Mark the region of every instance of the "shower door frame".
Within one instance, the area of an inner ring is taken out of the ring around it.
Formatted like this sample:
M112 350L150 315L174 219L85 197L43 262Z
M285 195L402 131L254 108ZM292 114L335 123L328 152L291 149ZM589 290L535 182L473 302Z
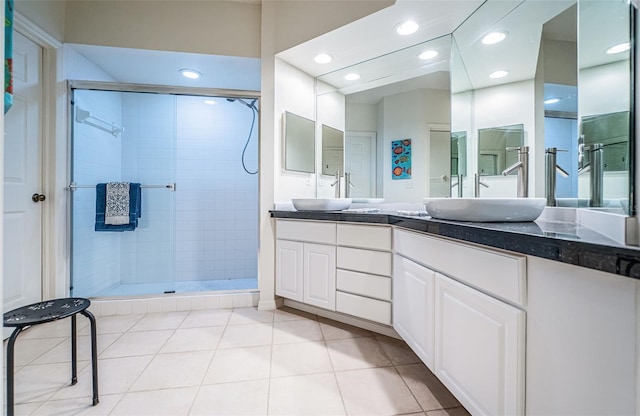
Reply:
M245 99L254 99L261 100L261 92L254 90L244 90L172 86L94 81L74 80L67 80L67 116L68 130L67 145L68 151L67 188L69 197L68 201L67 216L69 227L67 246L67 251L69 255L69 269L68 290L71 291L73 286L73 254L72 250L73 244L73 224L72 217L73 195L71 184L71 171L70 167L73 160L73 106L72 99L75 90L89 90L136 93L152 93L181 96L214 97ZM260 177L260 155L261 151L260 128L256 131L258 143L258 168L257 173ZM140 295L132 295L131 298L140 298L157 297L160 293ZM258 225L260 222L260 185L258 191ZM257 228L257 238L259 243L261 237L260 226ZM261 114L257 111L257 125L260 126ZM259 275L260 261L258 252L258 267L257 274Z

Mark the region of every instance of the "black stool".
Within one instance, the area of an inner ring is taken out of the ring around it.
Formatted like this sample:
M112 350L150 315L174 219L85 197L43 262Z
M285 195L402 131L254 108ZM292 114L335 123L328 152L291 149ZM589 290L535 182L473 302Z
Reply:
M66 318L71 316L71 330L72 378L71 385L75 385L77 381L76 319L76 314L80 313L90 319L91 333L93 392L93 406L99 403L98 390L97 347L96 322L94 317L87 309L90 305L90 300L83 298L62 298L36 303L12 310L4 314L4 327L16 327L9 339L7 347L7 415L13 415L14 409L14 345L17 337L25 328Z

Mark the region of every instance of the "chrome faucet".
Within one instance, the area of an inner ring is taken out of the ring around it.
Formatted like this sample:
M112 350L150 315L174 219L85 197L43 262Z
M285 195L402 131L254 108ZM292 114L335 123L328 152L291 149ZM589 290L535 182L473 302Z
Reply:
M554 147L545 149L545 178L546 206L556 206L556 172L565 178L569 176L568 172L559 166L557 164L557 152L565 152L568 150L559 150Z
M475 186L475 197L480 197L480 187L481 185L485 187L485 188L489 188L489 185L484 182L483 182L480 180L481 176L480 174L476 173L474 178Z
M340 198L341 194L340 189L340 170L337 170L335 175L335 179L334 182L329 186L335 186L335 198Z
M517 197L522 198L528 197L528 156L529 146L522 146L518 147L506 147L507 151L518 151L519 161L502 171L502 175L506 176L514 170L518 169L517 190Z
M589 171L590 193L590 207L603 207L603 186L604 164L603 151L604 153L604 145L601 143L594 143L588 146L584 146L584 150L588 151L589 159L589 163L578 171L578 175Z
M345 198L350 198L351 190L354 186L352 182L351 181L351 172L345 172L344 176L345 178Z
M457 182L451 184L450 187L452 189L457 186L457 196L460 198L464 197L463 196L463 175L459 174L457 176Z

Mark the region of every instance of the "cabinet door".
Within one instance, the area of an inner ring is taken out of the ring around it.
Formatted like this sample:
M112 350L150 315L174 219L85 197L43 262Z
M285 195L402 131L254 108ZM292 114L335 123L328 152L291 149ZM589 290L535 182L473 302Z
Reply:
M396 255L394 259L393 290L393 327L428 367L433 371L434 367L434 294L435 274L436 273L412 261Z
M435 362L436 374L445 385L467 409L473 415L524 415L524 346L525 312L520 310L442 275L436 273L435 350Z
M335 246L322 245L318 244L304 243L304 282L303 286L304 290L304 294L303 301L308 304L335 311L336 299L336 250Z
M293 300L303 301L303 243L299 242L284 240L276 240L276 294Z

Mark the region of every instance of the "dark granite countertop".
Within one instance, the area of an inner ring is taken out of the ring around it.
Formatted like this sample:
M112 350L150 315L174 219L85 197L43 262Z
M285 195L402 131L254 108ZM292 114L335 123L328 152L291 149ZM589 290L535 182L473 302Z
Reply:
M395 212L364 213L344 211L326 212L272 210L271 217L278 218L354 222L378 224L387 224L407 229L478 244L597 270L640 279L640 248L623 245L588 228L573 224L550 222L494 223L477 223L440 220L429 217L402 215Z

